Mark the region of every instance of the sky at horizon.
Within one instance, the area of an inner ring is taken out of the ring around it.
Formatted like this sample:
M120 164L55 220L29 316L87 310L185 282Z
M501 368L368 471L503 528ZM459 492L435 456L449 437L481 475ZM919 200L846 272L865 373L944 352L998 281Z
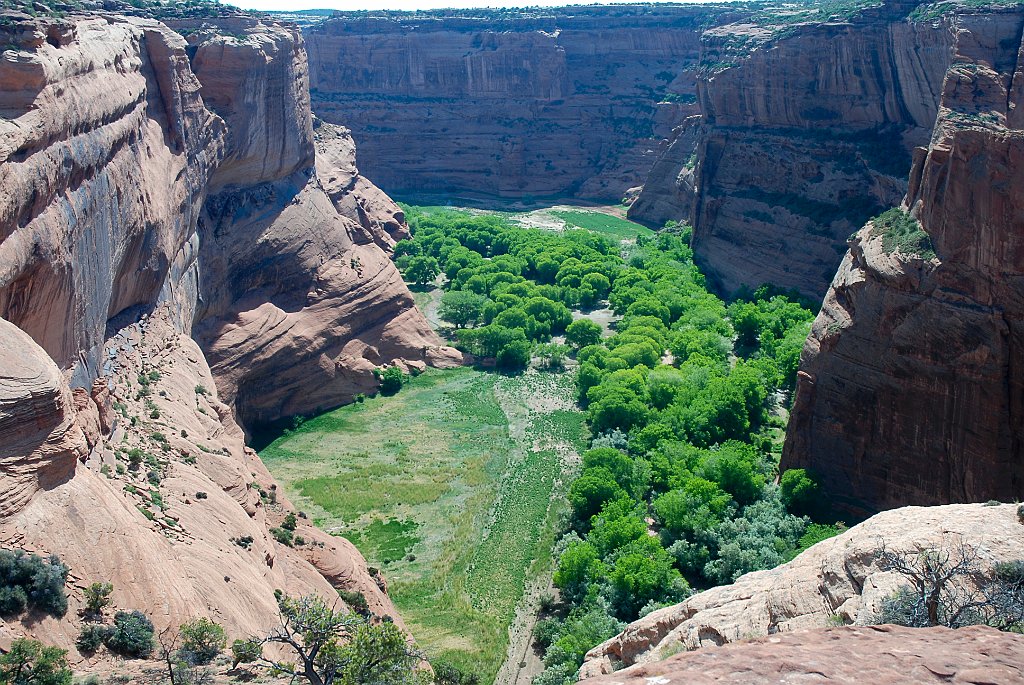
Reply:
M293 11L309 9L366 10L407 10L449 8L510 7L539 6L554 7L578 4L606 4L641 3L645 0L618 0L614 3L591 3L583 0L419 0L339 0L224 0L225 3L235 5L244 9L267 11Z

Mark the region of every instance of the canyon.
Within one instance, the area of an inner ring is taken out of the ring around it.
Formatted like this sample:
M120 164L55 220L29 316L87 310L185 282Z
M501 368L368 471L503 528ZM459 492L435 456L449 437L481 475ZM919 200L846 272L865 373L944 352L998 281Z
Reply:
M794 9L791 14L712 7L606 11L599 40L592 26L602 9L537 10L535 15L480 18L471 13L341 14L309 30L314 110L327 119L349 122L365 155L371 149L383 188L400 192L453 192L484 197L560 194L616 200L626 194L629 218L657 227L672 221L690 223L696 260L715 289L727 295L768 283L825 304L806 348L783 466L816 471L840 509L859 517L893 506L1024 496L1018 415L1016 229L1021 221L1015 198L1021 188L1015 174L1019 12L1013 8L972 9L894 1L870 6ZM938 269L898 253L882 254L867 220L901 204L916 215L936 246ZM589 72L589 83L615 105L596 122L578 109L597 95L578 91L572 73L593 62L578 55L583 35L597 60L619 62L621 49L633 71ZM575 155L585 135L648 152L622 156L618 163ZM632 107L621 111L644 136L625 136L615 128L619 102ZM658 42L666 31L677 34L678 47L630 42L638 30ZM671 81L657 77L666 64L650 57L656 46L675 59ZM573 137L550 138L549 118L573 122ZM508 152L532 147L526 163L505 164ZM985 200L971 195L975 182L985 185ZM956 197L946 194L950 178L959 179Z
M289 500L251 447L254 433L372 395L386 366L414 373L465 361L432 330L391 258L396 242L410 236L405 214L389 195L533 202L546 198L625 202L630 218L656 228L671 222L691 224L693 254L712 288L728 297L768 282L822 304L803 350L780 469L805 468L817 477L837 516L869 520L783 564L655 610L591 651L579 675L624 681L736 671L738 662L798 659L840 643L871 654L899 639L934 666L942 645L958 644L963 661L941 665L965 683L980 669L1020 673L1019 638L977 628L955 634L827 627L833 620L864 624L896 585L878 565L878 540L909 550L943 532L982 546L986 563L1024 557L1018 507L953 504L1024 498L1022 407L1024 159L1024 12L1018 6L981 8L894 1L778 14L759 6L621 6L511 12L342 13L307 28L222 7L205 17L170 11L153 18L128 6L63 17L0 13L0 324L0 544L60 556L71 569L69 618L0 619L0 650L23 634L69 649L87 671L111 666L76 653L73 621L91 582L113 582L116 607L143 609L161 629L203 612L236 636L264 632L277 618L275 590L337 598L337 590L361 594L371 611L406 627L388 595L387 580L347 539L322 532ZM913 244L875 217L893 206L913 227ZM920 664L897 655L879 664L880 683ZM275 533L290 514L297 514L294 546ZM755 639L714 652L700 648ZM833 663L840 678L855 666Z
M264 632L276 619L275 589L337 597L335 588L361 593L370 609L401 624L380 577L348 541L323 533L299 517L302 546L281 545L270 533L293 508L245 441L247 429L341 403L377 385L375 370L384 364L410 368L460 363L460 353L443 346L419 312L387 252L406 229L401 209L357 172L348 130L314 121L309 108L306 59L301 34L293 27L224 10L215 18L164 17L164 21L110 14L47 18L5 13L0 29L8 48L0 59L4 109L0 127L0 331L3 354L0 411L0 538L4 545L60 556L72 570L71 615L82 607L82 588L93 582L112 582L116 607L145 609L159 629L201 613L214 616L234 635ZM75 644L70 621L49 617L27 623L0 621L0 647L23 633L66 648Z

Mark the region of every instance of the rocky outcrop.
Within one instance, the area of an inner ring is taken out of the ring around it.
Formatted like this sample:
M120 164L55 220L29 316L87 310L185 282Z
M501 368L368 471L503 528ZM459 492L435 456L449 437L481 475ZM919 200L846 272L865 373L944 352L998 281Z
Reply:
M22 48L0 52L0 81L3 85L5 109L0 128L0 315L31 335L61 368L72 370L77 384L86 385L102 370L101 350L109 322L168 297L184 303L195 297L195 283L188 278L195 259L194 229L211 172L222 155L224 123L204 106L180 36L149 20L109 21L101 17L38 23L27 18L3 23L4 40Z
M695 256L714 287L727 293L765 283L796 289L817 300L824 293L845 250L846 238L871 216L899 203L905 192L913 147L926 144L934 123L943 76L949 62L953 31L945 22L914 23L906 19L910 5L893 3L851 16L782 25L775 14L713 28L703 34L698 92L701 124L682 131L655 166L629 216L654 225L669 219L692 222Z
M376 388L375 368L397 360L403 364L458 363L458 354L440 345L384 249L403 231L398 207L366 180L357 181L353 147L343 134L323 129L316 143L309 109L307 68L299 31L242 17L205 29L197 20L171 23L188 34L194 72L203 86L204 100L227 124L226 160L214 170L198 227L202 253L199 268L201 306L192 333L204 348L222 393L245 427L330 408ZM316 146L332 152L321 155L319 170L327 173L328 186L321 181L316 160Z
M34 616L0 623L0 649L25 633L73 650L83 588L93 582L112 581L116 608L142 608L161 628L201 614L213 617L235 638L268 629L276 619L275 590L337 599L335 588L359 591L373 612L399 620L380 580L350 543L321 533L300 517L294 547L281 543L269 532L293 510L245 440L236 416L254 423L334 405L375 386L371 369L378 364L419 365L457 361L457 353L439 346L385 251L405 229L400 209L357 173L351 141L342 130L316 137L311 124L302 38L295 29L241 15L173 22L175 30L150 19L97 14L49 20L8 13L0 24L0 43L17 47L0 53L4 108L0 128L0 545L59 555L71 569L71 611L62 619Z
M0 520L21 509L38 492L70 479L75 470L77 459L86 456L88 450L84 434L75 420L76 411L71 393L54 363L29 336L12 324L0 319L0 474Z
M707 648L780 633L826 627L835 621L862 624L871 622L882 601L904 582L899 574L883 571L877 555L883 545L889 550L899 552L963 543L976 548L982 566L1024 558L1024 527L1018 519L1016 505L953 505L930 508L910 507L883 512L837 536L819 543L779 567L744 575L731 585L719 586L694 595L682 603L656 611L627 626L624 631L590 651L580 672L581 680L637 664L651 664L679 652Z
M234 638L271 628L276 616L275 588L297 595L315 593L335 597L332 586L361 592L375 612L399 619L356 550L346 541L328 536L301 520L296 532L308 542L295 550L277 543L269 532L293 506L280 494L256 454L248 448L228 406L218 399L210 371L196 343L176 330L167 307L159 307L154 314L113 334L105 348L109 373L88 397L92 411L107 417L113 431L86 448L79 423L87 418L70 403L70 391L56 366L27 335L0 319L6 350L17 350L19 361L46 381L46 388L18 384L39 396L63 398L56 413L48 401L21 434L39 447L32 462L3 460L0 483L4 506L0 524L2 546L56 554L71 568L70 611L64 619L32 616L23 621L0 622L0 647L24 633L72 650L78 632L82 589L95 581L112 582L114 607L143 609L158 627L175 626L200 614L221 622ZM33 404L24 400L15 406L25 409Z
M698 60L700 30L723 14L723 8L615 6L525 10L342 15L308 31L314 113L325 120L350 126L361 152L365 172L389 192L426 193L463 193L496 196L571 196L619 201L628 188L640 185L670 129L696 110L695 75L689 68Z
M990 683L1012 683L1024 681L1024 637L984 627L972 627L955 630L944 628L917 629L886 625L861 628L845 627L772 636L722 647L677 655L664 661L632 667L612 675L586 680L587 684L641 685L679 683L702 685L713 683L743 683L749 685L780 685L799 682L871 683L875 685L921 685L947 683L980 685Z
M803 351L796 398L783 458L783 468L804 467L816 472L838 506L857 515L897 505L1015 499L1024 496L1024 463L1022 427L1024 304L1021 299L1024 258L1020 229L1024 215L1024 121L1020 116L1021 42L1024 12L1004 11L955 17L956 55L943 83L941 109L930 147L918 151L905 204L919 220L938 258L929 261L900 250L887 252L872 226L865 227L852 240Z

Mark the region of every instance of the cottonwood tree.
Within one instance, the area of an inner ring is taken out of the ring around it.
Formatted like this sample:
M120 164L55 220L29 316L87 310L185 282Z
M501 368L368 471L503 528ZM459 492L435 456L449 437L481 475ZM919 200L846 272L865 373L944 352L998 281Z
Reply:
M315 685L360 685L366 683L381 685L403 685L421 682L426 678L415 669L423 657L410 648L402 631L389 622L374 626L357 614L341 612L318 596L312 595L295 599L283 596L279 601L280 623L265 636L236 641L232 647L237 663L252 663L267 669L274 674L302 678ZM266 644L285 645L297 660L292 662L267 656L263 650Z
M970 625L989 625L1004 631L1024 628L1024 561L999 562L986 572L976 549L959 537L935 547L919 547L911 551L894 551L882 545L878 555L882 569L900 574L908 582L884 602L876 622L892 623L914 627L944 626L954 628Z

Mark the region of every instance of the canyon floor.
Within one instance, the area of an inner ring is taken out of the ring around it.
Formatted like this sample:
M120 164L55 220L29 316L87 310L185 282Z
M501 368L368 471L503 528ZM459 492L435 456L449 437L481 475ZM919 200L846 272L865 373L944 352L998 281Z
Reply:
M541 598L551 590L552 550L565 504L564 492L575 471L587 436L584 415L575 404L572 373L531 370L522 376L505 376L485 369L427 370L409 380L397 395L372 397L310 419L285 432L259 453L294 503L324 531L350 539L387 580L389 592L421 648L430 659L445 661L479 674L483 683L526 683L544 666L532 648L532 631ZM621 217L620 207L586 208L562 205L522 212L494 210L526 226L562 231L570 224L623 242L652 232ZM437 283L414 294L432 326L442 327L437 311L441 292Z

